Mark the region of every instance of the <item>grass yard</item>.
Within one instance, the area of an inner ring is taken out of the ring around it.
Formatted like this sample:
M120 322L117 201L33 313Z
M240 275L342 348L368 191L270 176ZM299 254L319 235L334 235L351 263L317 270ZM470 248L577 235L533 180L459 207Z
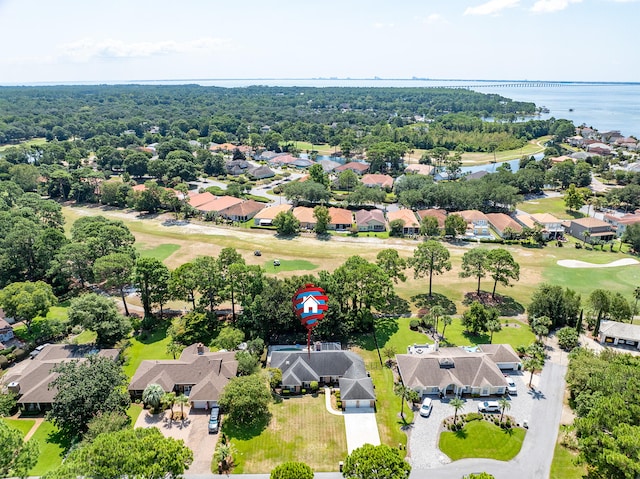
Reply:
M466 424L463 430L456 432L445 431L440 434L439 449L454 461L465 458L486 458L504 461L512 460L520 451L526 430L518 428L514 428L509 431L504 430L490 422L482 420L476 420Z
M344 460L347 454L346 436L343 417L330 414L326 409L324 393L316 396L308 395L297 397L290 397L270 406L272 416L269 426L256 436L247 431L236 433L227 429L223 420L222 429L237 449L235 474L265 473L283 462L292 461L306 462L314 471L337 471L339 461Z
M585 216L584 214L576 211L569 211L565 206L563 197L553 197L551 198L544 198L527 201L518 204L517 208L530 214L543 213L549 213L559 219L572 219L581 218Z
M17 144L9 144L1 145L0 148L0 154L7 149L14 147L18 147L22 146L24 147L42 145L46 143L47 142L45 138L36 138Z
M463 166L469 166L491 163L495 160L499 162L519 159L523 156L530 156L544 151L545 147L544 145L552 136L547 136L531 140L521 148L503 151L495 151L495 159L493 153L476 152L468 153L464 153L462 156Z
M305 260L285 260L279 259L280 266L275 267L272 260L267 260L264 264L264 268L267 273L275 274L281 271L309 271L317 269L318 265L314 264L309 261Z
M163 261L180 249L180 245L172 244L162 244L149 248L148 248L143 244L137 244L136 246L139 253L141 257L150 258L154 258Z
M535 338L534 334L530 330L528 326L519 321L513 319L509 320L502 319L503 329L499 332L493 334L493 344L509 344L514 348L520 345L527 345L533 342ZM463 346L489 343L490 335L485 333L475 336L467 333L464 329L460 318L454 318L452 323L445 329L446 346ZM443 327L440 325L440 333Z
M568 449L563 446L558 442L555 447L553 462L552 462L550 474L550 479L581 479L587 474L587 470L585 466L579 466L574 463L576 455Z
M126 412L129 417L131 421L131 427L133 428L135 424L138 417L143 410L143 408L141 404L132 403L129 407Z
M97 333L89 330L85 330L73 338L73 344L90 344L94 343L97 337Z
M50 421L45 421L40 426L33 436L32 439L38 442L40 449L40 455L37 464L30 472L30 476L40 476L58 467L62 462L64 452L68 445L62 443L61 439L57 433L57 429Z
M142 361L148 359L173 359L173 356L167 353L166 349L170 339L167 335L165 328L159 328L148 334L143 340L141 337L135 337L131 339L131 345L125 352L126 361L123 369L128 378L132 377Z
M31 429L35 423L35 420L31 419L12 419L2 418L1 420L11 428L19 430L24 437Z

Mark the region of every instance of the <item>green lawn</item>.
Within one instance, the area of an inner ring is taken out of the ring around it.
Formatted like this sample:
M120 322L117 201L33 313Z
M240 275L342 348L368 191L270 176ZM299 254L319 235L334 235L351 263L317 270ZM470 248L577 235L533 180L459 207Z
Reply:
M544 145L552 136L546 136L540 138L531 140L521 148L503 151L497 151L495 153L464 153L462 156L463 165L467 166L485 164L495 161L499 162L523 158L521 156L530 156L544 151L545 147Z
M509 344L514 348L520 345L527 345L534 341L535 337L527 325L512 319L508 320L502 319L503 328L500 332L494 333L493 340L493 344ZM464 329L460 318L454 318L452 323L445 329L446 346L463 346L489 343L490 338L489 334L482 334L475 336L467 333ZM440 326L440 333L442 330L442 326Z
M550 474L550 479L582 479L587 473L586 467L577 465L574 463L576 455L562 445L557 443L555 447L553 462L552 462Z
M73 339L74 344L90 344L94 343L97 337L97 333L89 330L84 330Z
M584 217L585 215L576 211L569 211L565 206L563 197L553 197L551 198L544 198L527 201L518 204L517 207L523 211L531 214L542 213L549 213L558 218L559 219L571 219Z
M466 424L463 430L456 432L442 432L440 436L439 449L454 461L465 458L486 458L507 461L515 457L520 450L526 433L524 429L514 428L509 431L504 430L490 422L482 420L476 420Z
M30 476L40 476L58 467L62 462L63 456L66 446L62 443L61 439L57 433L57 429L50 421L45 421L40 426L33 436L32 439L38 442L40 449L40 455L37 464L30 472Z
M152 248L145 248L145 245L139 243L137 246L138 251L142 257L149 258L154 258L163 261L180 249L180 246L175 244L161 244Z
M292 271L308 271L317 269L319 266L306 260L287 260L279 259L280 264L281 265L277 267L273 265L273 260L267 260L264 264L264 268L266 273L274 274L279 272Z
M339 461L343 460L347 454L346 436L343 417L330 414L326 409L324 393L316 396L306 395L299 397L290 397L270 406L272 417L269 426L262 431L232 431L222 418L222 430L239 451L235 456L236 466L233 473L240 474L264 473L271 470L278 464L289 461L306 462L314 471L337 471Z
M36 138L23 142L19 144L11 144L1 145L0 148L0 153L9 148L21 146L27 147L28 146L32 146L41 145L46 143L46 139L44 138Z
M129 417L131 420L131 427L133 428L135 424L138 417L143 410L143 408L141 404L132 403L129 407L126 412Z
M31 429L35 423L35 420L31 419L11 419L3 418L1 419L5 423L11 428L19 430L24 437Z
M135 337L131 339L131 345L125 352L126 361L123 369L128 378L132 377L142 361L148 359L173 359L172 355L168 354L166 348L171 339L167 336L165 328L159 328L150 333L143 339L139 337Z

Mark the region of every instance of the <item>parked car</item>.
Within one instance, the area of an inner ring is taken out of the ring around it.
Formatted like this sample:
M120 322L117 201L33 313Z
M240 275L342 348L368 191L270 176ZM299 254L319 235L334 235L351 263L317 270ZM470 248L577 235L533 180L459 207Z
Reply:
M517 388L515 383L513 379L509 377L506 377L507 383L507 392L511 395L517 395Z
M429 398L425 398L422 402L420 409L420 415L424 417L429 417L431 413L433 405L432 401L433 400Z
M485 401L478 404L478 412L499 412L500 410L500 406L498 402L496 401Z
M212 407L208 426L208 430L209 434L217 433L219 430L219 414L220 412L219 407L215 406L213 407Z
M254 252L254 256L261 256L261 251L259 250L255 250Z

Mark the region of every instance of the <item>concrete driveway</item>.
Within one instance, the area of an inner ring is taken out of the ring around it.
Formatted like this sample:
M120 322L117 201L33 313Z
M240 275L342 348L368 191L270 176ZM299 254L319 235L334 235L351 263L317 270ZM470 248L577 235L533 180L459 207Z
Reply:
M408 448L412 467L416 469L426 469L436 467L452 461L438 449L438 444L442 421L446 418L453 416L454 410L449 404L449 399L440 400L434 397L432 414L426 418L416 413L414 417L414 423L410 435ZM529 376L524 376L517 371L510 375L516 384L519 393L511 397L507 396L512 407L505 411L505 415L512 416L521 425L523 420L530 420L534 401L534 395L527 386ZM464 398L465 406L458 414L465 414L471 412L477 412L478 403L488 400L496 400L500 398L493 396L485 398ZM500 413L493 413L499 416Z
M355 449L362 446L367 443L374 445L380 445L380 440L375 413L372 408L354 408L343 411L347 441L348 452L349 454Z

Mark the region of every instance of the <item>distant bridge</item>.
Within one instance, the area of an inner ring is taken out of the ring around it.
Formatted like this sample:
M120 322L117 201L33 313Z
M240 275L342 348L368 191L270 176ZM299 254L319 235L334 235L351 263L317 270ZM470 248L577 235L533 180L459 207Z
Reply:
M483 83L459 85L451 85L444 87L447 88L467 89L490 88L538 88L561 87L574 86L575 84L556 82L540 82L517 82L495 83Z

